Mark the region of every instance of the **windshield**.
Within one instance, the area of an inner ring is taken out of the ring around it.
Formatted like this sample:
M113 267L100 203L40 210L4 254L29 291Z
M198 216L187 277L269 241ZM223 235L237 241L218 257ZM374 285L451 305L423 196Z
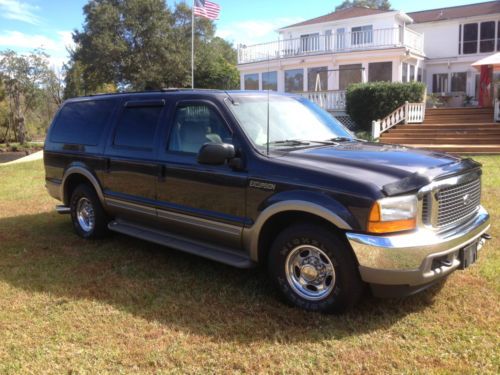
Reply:
M257 148L266 148L268 141L270 147L285 147L302 146L314 143L324 143L330 140L344 138L352 139L351 133L328 113L307 99L298 97L270 95L268 104L268 97L263 95L236 96L234 103L227 101L228 106L247 135ZM267 129L268 107L269 109L269 141L267 138Z

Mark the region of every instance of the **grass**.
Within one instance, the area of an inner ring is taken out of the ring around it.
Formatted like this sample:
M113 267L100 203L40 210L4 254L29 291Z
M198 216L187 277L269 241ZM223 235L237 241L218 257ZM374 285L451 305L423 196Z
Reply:
M483 201L492 216L493 227L490 232L494 237L482 252L478 263L465 271L453 273L445 284L405 300L379 300L368 298L350 313L339 317L304 312L281 304L261 270L239 270L206 260L119 235L97 242L85 242L73 234L69 217L54 214L55 201L48 196L43 187L43 166L41 161L0 167L0 373L210 373L435 373L439 374L458 373L497 374L500 369L499 257L500 233L498 223L500 219L500 157L477 157L484 164Z

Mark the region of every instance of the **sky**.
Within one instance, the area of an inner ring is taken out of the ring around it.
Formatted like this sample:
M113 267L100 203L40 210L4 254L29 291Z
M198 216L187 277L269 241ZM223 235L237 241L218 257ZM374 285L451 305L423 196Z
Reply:
M68 58L67 49L73 46L71 34L74 29L81 29L84 19L82 9L87 0L0 0L0 51L10 49L20 53L26 53L35 48L43 48L51 57L51 62L56 68L61 66ZM235 44L243 43L248 45L276 40L277 36L275 30L281 27L325 14L331 12L342 0L327 1L323 0L210 0L221 5L221 11L219 19L215 21L217 30L217 35ZM392 8L406 12L482 2L482 0L421 0L417 1L401 0L391 0ZM168 5L173 5L175 1L167 1Z

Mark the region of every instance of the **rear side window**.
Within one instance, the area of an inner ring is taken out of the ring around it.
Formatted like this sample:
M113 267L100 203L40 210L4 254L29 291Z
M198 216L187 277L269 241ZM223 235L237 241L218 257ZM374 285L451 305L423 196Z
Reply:
M73 102L65 104L61 110L55 122L51 131L51 141L59 143L79 144L92 146L98 144L105 127L107 121L115 105L115 101L111 100L96 100L92 101Z
M163 106L136 106L125 107L123 111L115 131L114 142L114 146L122 146L149 150L153 148L154 136Z

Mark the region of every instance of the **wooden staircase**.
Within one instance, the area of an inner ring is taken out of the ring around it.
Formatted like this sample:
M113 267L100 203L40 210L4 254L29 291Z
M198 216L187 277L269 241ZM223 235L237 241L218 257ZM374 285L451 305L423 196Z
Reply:
M432 150L448 152L458 154L500 154L500 123L493 123L493 108L480 108L469 107L465 108L439 108L426 110L424 124L400 124L381 134L380 141L384 143L400 144Z

